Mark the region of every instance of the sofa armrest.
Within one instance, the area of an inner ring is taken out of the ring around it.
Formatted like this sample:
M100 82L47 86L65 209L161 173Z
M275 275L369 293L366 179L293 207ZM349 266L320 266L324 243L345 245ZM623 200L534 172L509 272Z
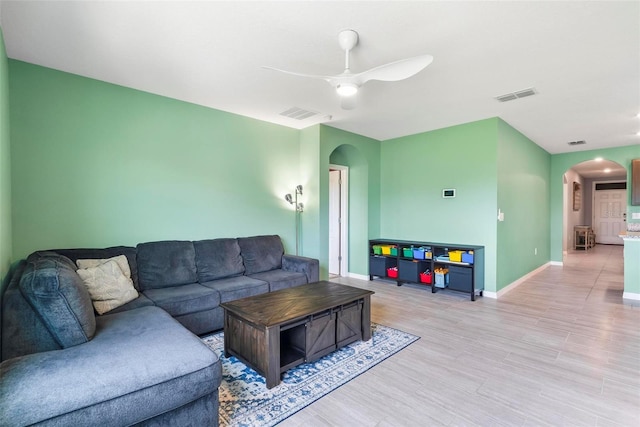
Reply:
M304 273L307 277L307 283L319 282L319 261L316 259L306 257L284 254L282 258L282 269L286 271L292 271Z

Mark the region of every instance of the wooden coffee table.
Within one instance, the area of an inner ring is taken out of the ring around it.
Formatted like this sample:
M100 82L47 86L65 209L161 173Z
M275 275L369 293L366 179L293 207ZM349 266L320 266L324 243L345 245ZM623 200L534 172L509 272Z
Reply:
M266 378L267 389L279 385L281 373L302 363L315 360L345 345L358 340L368 341L371 337L370 300L371 291L321 280L320 282L308 284L227 302L221 304L225 311L224 332L225 356L234 355Z

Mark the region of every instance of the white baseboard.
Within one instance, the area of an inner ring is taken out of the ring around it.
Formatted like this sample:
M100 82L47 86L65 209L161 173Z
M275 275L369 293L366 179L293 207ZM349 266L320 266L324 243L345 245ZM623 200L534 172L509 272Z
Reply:
M498 293L496 292L491 292L484 290L483 291L482 296L485 298L497 299L498 297Z
M640 300L640 293L624 292L623 295L623 299L636 300Z
M556 266L563 266L563 262L561 261L551 261L547 264L551 265Z
M369 276L367 275L363 275L355 273L348 272L347 275L347 277L356 279L369 281Z
M491 298L496 299L500 297L518 286L527 280L541 271L545 269L550 265L557 265L552 262L549 262L545 264L530 272L508 285L497 292L491 292L483 291L483 297Z

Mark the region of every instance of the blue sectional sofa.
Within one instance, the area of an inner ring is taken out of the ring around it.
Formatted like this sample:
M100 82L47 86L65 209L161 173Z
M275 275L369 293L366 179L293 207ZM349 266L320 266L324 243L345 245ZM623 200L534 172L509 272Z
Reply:
M256 236L195 241L168 241L141 243L134 247L121 246L103 249L70 249L35 252L17 266L2 298L2 362L0 366L0 425L14 426L29 425L65 426L176 425L218 426L218 389L221 379L221 364L217 357L197 336L221 329L223 324L222 302L319 280L318 260L285 254L279 236ZM95 311L88 292L77 271L76 261L86 259L108 259L120 255L126 256L137 298L99 316Z

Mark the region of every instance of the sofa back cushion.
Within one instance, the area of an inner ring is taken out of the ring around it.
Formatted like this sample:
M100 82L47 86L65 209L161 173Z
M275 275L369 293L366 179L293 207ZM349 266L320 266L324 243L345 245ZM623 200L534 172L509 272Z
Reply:
M195 250L192 242L188 241L160 241L156 242L141 243L137 245L137 260L139 285L141 290L161 288L181 285L195 283L197 279L195 257Z
M202 283L222 278L237 276L243 274L245 270L242 258L240 254L240 248L236 238L222 238L209 240L193 241L195 252L198 282Z
M282 268L282 257L284 253L284 249L279 235L268 235L266 236L258 236L242 238L237 239L241 250L241 254L244 262L245 270L245 274L249 275L251 274L278 269Z
M94 336L96 327L95 316L90 296L82 280L76 272L76 268L72 261L63 256L53 252L38 252L33 254L27 259L27 263L19 284L21 292L45 325L58 344L63 348L74 346L87 342Z
M127 246L115 246L117 247L101 248L91 248L85 249L81 248L75 249L57 249L53 251L66 257L75 263L79 259L107 259L119 256L120 255L125 255L128 262L134 287L139 290L138 283L138 272L136 260L136 248Z

